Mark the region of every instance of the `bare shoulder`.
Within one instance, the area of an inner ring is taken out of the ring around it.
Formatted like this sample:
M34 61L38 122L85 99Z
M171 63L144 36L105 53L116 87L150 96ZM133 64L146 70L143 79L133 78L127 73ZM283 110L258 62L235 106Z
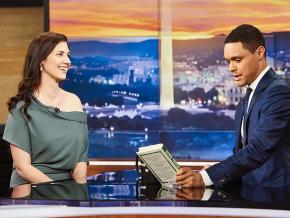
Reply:
M72 93L65 91L65 93L64 91L65 99L66 109L67 107L69 111L80 111L82 112L83 110L81 102L78 96L73 93Z

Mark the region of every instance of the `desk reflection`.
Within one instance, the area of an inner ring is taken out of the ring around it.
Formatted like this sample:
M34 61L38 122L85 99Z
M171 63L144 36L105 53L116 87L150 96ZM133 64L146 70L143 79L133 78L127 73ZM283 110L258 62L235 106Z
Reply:
M265 187L247 186L243 186L241 190L241 198L247 201L255 202L274 203L290 203L290 185L282 187Z
M44 199L49 200L89 200L87 185L88 184L81 184L77 183L73 180L64 180L60 181L56 181L47 183L35 184L28 184L17 186L13 189L11 197L14 198L31 199L36 200L40 200Z
M200 188L192 189L188 188L184 189L162 187L157 184L149 184L145 185L138 178L138 173L134 170L109 172L87 177L89 178L86 184L79 184L72 180L55 181L55 182L32 185L28 184L23 186L16 187L11 196L13 198L32 199L39 200L43 199L64 200L113 201L125 201L130 200L134 201L139 200L144 201L157 200L171 200L178 201L180 200L210 202L224 202L227 204L235 204L246 203L247 205L252 202L255 203L276 203L286 204L290 202L290 186L275 188L269 188L246 186L240 186L236 184L229 187L205 189Z
M159 187L157 188L153 186L149 186L145 187L141 188L139 192L138 197L140 200L195 200L199 201L204 200L204 195L208 190L213 191L212 189L198 188L193 189L185 188L179 188Z

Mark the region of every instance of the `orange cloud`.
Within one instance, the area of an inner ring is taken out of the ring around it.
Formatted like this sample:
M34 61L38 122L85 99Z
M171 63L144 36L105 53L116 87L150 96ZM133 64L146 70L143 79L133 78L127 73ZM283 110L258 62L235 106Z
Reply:
M158 0L121 0L123 1L115 0L50 0L50 29L57 32L62 32L70 36L77 37L85 36L90 37L131 36L158 36Z
M112 37L153 36L157 37L159 29L159 16L158 14L159 0L60 0L50 0L50 26L51 30L64 33L72 37ZM205 38L220 34L226 34L234 27L242 23L249 23L255 25L264 32L283 31L290 31L290 1L284 0L258 0L255 2L251 0L172 0L172 25L173 37L178 38Z
M237 25L244 23L249 23L254 25L261 29L262 32L285 31L289 31L290 14L289 10L290 6L290 1L280 0L274 0L276 1L269 0L257 1L255 2L251 0L210 0L206 1L202 0L192 0L188 1L178 0L173 0L172 3L173 12L172 16L173 30L175 37L184 37L184 34L187 34L187 37L194 37L195 34L200 34L207 35L208 37L221 34L226 34Z

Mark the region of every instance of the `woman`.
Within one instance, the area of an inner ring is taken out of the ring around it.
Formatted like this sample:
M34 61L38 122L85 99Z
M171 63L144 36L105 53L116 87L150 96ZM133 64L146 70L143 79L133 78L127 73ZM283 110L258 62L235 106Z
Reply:
M39 183L73 178L78 182L82 183L86 182L88 141L87 115L83 112L81 102L77 96L60 88L59 83L66 79L67 72L71 64L70 59L70 53L67 42L66 36L57 33L47 32L41 34L32 41L28 49L24 67L23 80L19 83L18 92L16 96L10 98L8 102L8 108L10 113L5 128L3 139L9 142L14 163L14 167L11 178L10 187L14 187L18 185L30 183Z

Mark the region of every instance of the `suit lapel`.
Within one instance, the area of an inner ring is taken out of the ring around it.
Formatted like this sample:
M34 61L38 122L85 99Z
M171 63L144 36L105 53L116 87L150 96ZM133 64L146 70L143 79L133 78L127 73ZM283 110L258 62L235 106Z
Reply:
M249 106L247 115L244 121L247 127L247 125L248 119L251 113L253 107L260 95L263 91L264 89L268 87L269 84L273 81L275 77L275 73L272 68L270 68L267 73L266 73L258 84L258 85L255 90Z

